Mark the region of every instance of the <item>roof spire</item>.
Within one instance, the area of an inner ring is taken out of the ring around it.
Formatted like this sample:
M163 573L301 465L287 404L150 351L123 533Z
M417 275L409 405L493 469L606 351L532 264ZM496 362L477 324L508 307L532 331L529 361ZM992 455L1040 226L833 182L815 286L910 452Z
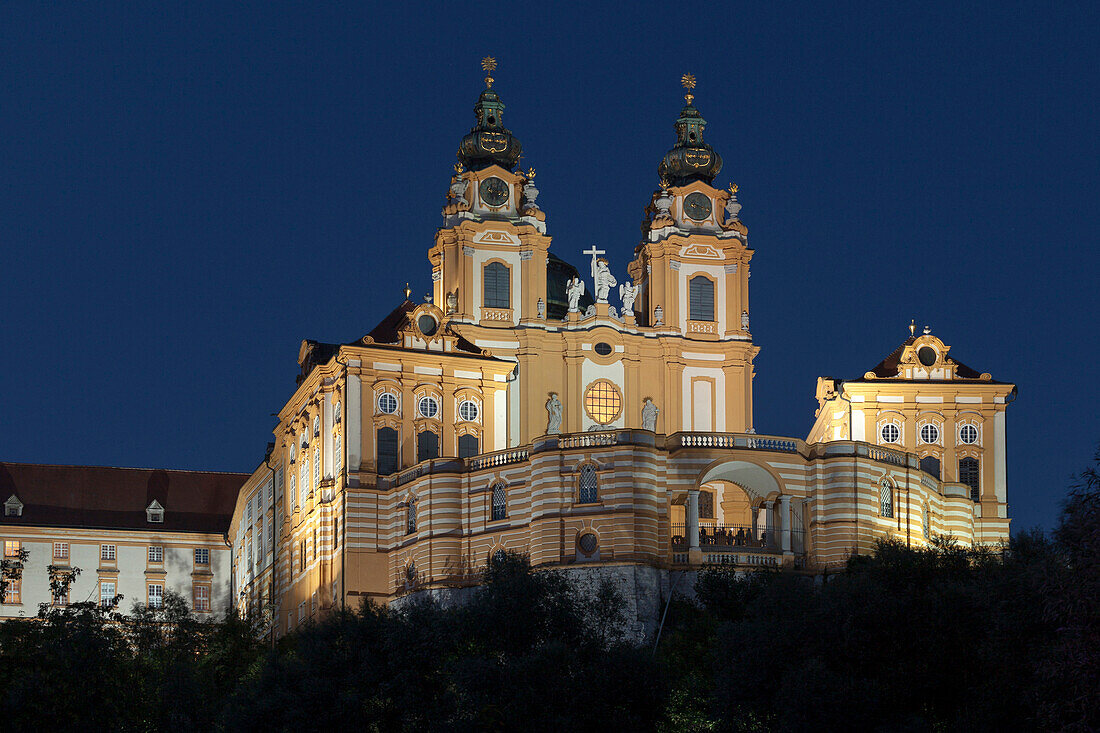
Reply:
M688 105L691 105L694 99L693 89L696 87L696 80L693 74L687 73L682 76L681 81L682 86L689 92L685 94L685 99Z
M912 337L913 336L915 335L915 319L911 319L911 323L909 325L909 329Z
M681 76L681 84L686 91L685 98L686 102L675 124L678 139L673 148L663 158L658 168L658 175L660 179L669 181L671 186L681 186L700 179L710 185L723 166L721 156L702 138L706 122L693 104L696 80L693 74L687 73Z
M492 83L496 80L492 77L492 73L497 67L497 63L494 57L490 56L487 56L482 59L481 64L482 68L486 73L485 81L487 90L492 88Z
M405 299L407 300L410 298L412 290L411 289L408 282L407 282L404 289Z

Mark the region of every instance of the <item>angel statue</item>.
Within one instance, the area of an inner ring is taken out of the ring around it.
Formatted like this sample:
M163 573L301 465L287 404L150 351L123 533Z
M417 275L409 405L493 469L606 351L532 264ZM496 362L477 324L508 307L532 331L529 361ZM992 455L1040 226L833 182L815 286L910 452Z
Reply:
M585 291L585 286L583 281L578 277L573 277L567 282L566 289L566 293L568 300L568 312L579 312L579 300Z
M561 432L562 411L562 405L556 393L552 393L546 404L546 408L548 413L548 419L547 434L556 434Z
M640 294L642 287L641 285L634 285L632 282L628 281L619 285L619 295L622 302L623 315L634 312L634 302Z

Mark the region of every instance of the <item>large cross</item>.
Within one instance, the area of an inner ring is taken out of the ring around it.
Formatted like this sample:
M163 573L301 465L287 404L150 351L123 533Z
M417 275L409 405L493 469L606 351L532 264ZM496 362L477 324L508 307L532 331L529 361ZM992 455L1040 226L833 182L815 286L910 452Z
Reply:
M596 256L604 254L607 252L604 250L597 250L594 244L591 249L582 251L583 254L587 254L592 255L593 260L595 260Z

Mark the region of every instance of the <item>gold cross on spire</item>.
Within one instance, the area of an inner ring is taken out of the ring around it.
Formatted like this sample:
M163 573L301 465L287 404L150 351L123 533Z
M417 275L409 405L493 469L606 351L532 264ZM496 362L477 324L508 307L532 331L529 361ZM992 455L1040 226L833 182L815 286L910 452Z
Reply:
M491 88L492 84L494 80L491 74L497 67L497 63L495 58L491 56L487 56L482 59L481 63L482 69L486 72L486 76L485 80L487 88Z
M691 104L695 96L691 93L696 85L696 80L693 74L687 73L682 76L681 83L684 88L688 90L688 92L685 96L686 103Z

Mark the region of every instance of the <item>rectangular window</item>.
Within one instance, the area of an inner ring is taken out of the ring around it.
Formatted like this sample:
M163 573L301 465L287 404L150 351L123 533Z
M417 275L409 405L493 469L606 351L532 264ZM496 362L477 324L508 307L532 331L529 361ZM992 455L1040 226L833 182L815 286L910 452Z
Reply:
M253 561L253 544L251 538L247 542L247 555L246 553L247 561L247 566L251 568Z
M477 435L463 435L458 437L458 458L466 458L476 456L479 451L479 443Z
M301 540L299 550L299 570L304 572L306 565L306 544L305 540Z
M199 611L211 611L210 601L211 589L209 584L196 584L194 587L194 610Z
M196 548L194 551L194 561L196 565L209 565L210 559L208 548Z
M436 458L439 456L439 439L437 434L429 430L418 433L417 439L417 461L419 462Z
M100 605L104 607L109 607L114 605L114 600L116 595L115 588L115 583L112 581L100 581Z
M377 432L377 473L381 475L388 475L395 472L398 468L398 432L392 428L379 428Z
M163 562L163 546L148 546L148 563L158 564Z
M503 263L495 262L484 267L484 306L490 308L510 308L510 295L509 270Z
M714 507L714 495L707 491L700 491L699 498L698 515L700 519L709 519L713 520L715 518Z
M333 457L334 465L334 475L338 477L342 469L342 443L340 434L335 434L334 439Z
M311 605L311 615L315 614L317 610L318 600L318 595L316 592L312 594Z
M3 603L8 604L21 604L21 578L17 577L7 579L4 592Z
M251 525L253 521L253 511L252 498L248 497L246 504L246 523Z
M151 608L161 608L163 605L163 585L159 584L148 584L148 606Z
M704 276L698 275L689 280L689 301L690 319L698 321L714 321L714 282Z
M314 486L319 486L321 479L321 469L320 452L319 448L315 448L314 453L314 463L313 482Z
M971 500L976 502L980 500L980 465L978 459L971 457L965 457L959 461L959 482L965 484L970 487L971 493Z
M56 560L68 560L70 556L70 546L68 542L55 542L53 545L53 558Z
M112 544L110 545L105 544L101 546L101 561L108 561L112 562L116 560L116 546Z
M305 603L304 601L299 604L298 609L298 624L300 625L304 622L305 618Z
M17 540L6 540L4 543L4 558L18 558L20 554L21 542Z
M67 584L62 591L52 593L52 601L55 606L67 606L69 603L69 588ZM70 576L70 584L72 579Z

